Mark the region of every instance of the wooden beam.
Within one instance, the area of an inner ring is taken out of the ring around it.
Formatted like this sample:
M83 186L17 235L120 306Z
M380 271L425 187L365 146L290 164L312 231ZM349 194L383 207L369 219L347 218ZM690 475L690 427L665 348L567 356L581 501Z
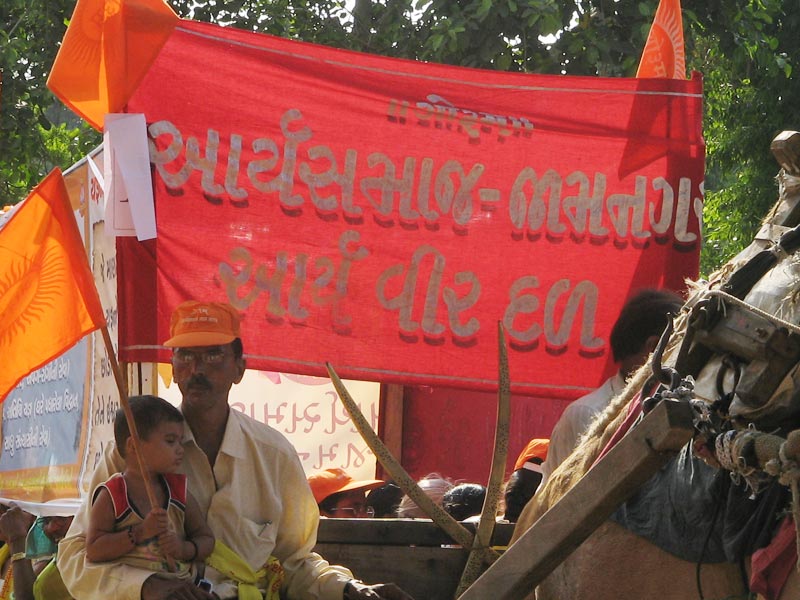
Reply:
M800 132L794 131L783 131L774 138L770 146L771 151L779 164L786 172L794 176L800 175Z
M590 469L585 476L536 522L461 596L459 600L522 600L587 538L628 498L692 438L692 411L687 403L667 400L660 403L620 440L616 446Z
M349 568L357 578L369 582L392 581L417 600L453 600L460 578L468 558L469 551L457 545L434 523L425 519L352 519L320 518L317 546L313 549L332 563ZM513 531L513 523L497 523L491 545L507 546ZM474 533L476 523L462 523Z
M355 518L351 519L325 518L320 520L317 536L317 543L356 545L432 546L437 547L454 545L452 539L432 521L427 519L367 519ZM496 524L491 541L492 546L508 546L513 532L514 524L501 522ZM463 526L474 534L476 529L476 524L472 522L462 522Z
M381 389L381 401L378 434L393 456L402 462L403 419L404 411L404 386L397 384L382 384ZM382 466L378 462L378 478L386 479L386 474Z
M453 600L460 575L468 558L468 551L460 547L398 546L381 546L338 544L318 544L314 550L336 565L348 567L356 578L371 583L385 581L391 581L417 600Z

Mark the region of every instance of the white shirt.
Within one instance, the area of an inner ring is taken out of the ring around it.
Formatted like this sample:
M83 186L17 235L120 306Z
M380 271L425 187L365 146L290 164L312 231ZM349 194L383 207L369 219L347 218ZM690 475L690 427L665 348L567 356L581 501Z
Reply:
M574 450L581 436L588 428L597 415L604 411L612 399L624 389L625 382L619 372L607 380L598 388L592 392L572 402L564 411L555 426L551 434L547 457L542 466L543 478L539 490L551 474Z

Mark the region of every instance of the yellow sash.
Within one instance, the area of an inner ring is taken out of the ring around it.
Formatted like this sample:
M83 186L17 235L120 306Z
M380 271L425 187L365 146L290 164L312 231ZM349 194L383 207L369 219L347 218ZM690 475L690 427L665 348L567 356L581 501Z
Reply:
M239 555L220 540L216 540L213 552L204 562L237 583L239 600L280 600L280 590L284 577L284 570L276 557L270 556L264 565L256 573ZM266 592L263 598L257 586L260 581L264 581L266 585Z
M33 591L35 600L72 600L72 597L67 590L56 565L55 556L39 574L34 581Z

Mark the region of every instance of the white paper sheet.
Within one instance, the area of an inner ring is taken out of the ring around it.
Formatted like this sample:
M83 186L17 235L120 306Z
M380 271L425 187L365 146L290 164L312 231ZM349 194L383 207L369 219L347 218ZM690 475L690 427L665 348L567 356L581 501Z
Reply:
M123 236L136 236L139 241L156 238L156 224L145 120L143 114L107 114L105 118L104 147L104 185L106 200L105 230L108 235Z

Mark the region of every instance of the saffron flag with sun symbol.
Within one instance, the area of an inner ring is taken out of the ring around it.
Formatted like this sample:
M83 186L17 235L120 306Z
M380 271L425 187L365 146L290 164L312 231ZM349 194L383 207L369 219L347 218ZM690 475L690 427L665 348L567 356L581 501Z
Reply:
M0 315L0 354L3 358L0 368L0 403L22 378L67 350L85 335L105 325L104 311L99 299L80 234L69 202L67 190L60 169L54 169L29 195L0 229Z
M75 25L69 27L48 80L48 87L68 106L98 130L102 130L106 113L121 112L128 99L139 84L177 23L179 18L164 0L78 0L70 22Z
M686 79L683 27L680 0L660 0L646 43L637 72L636 77L643 78L663 78Z

